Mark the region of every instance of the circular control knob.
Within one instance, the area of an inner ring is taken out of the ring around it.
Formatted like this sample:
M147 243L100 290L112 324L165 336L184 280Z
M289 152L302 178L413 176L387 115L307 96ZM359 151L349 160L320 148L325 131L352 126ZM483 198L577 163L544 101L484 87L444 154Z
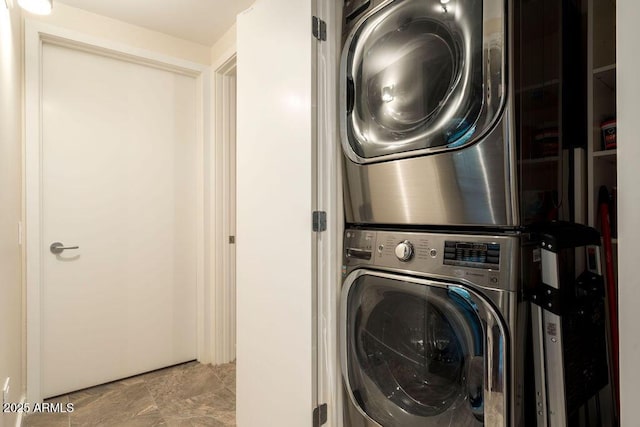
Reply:
M413 256L414 250L412 243L406 240L397 245L395 249L395 254L398 259L405 262L410 260Z

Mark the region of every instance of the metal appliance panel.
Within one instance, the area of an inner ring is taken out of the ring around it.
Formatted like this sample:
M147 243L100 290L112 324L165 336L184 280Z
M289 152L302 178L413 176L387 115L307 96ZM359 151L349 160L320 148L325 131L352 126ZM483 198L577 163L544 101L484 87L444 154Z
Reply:
M515 155L503 141L509 140L510 115L506 115L487 137L479 143L459 150L379 163L359 164L346 160L344 181L346 216L347 223L358 224L484 226L517 226L519 222L516 199L517 191L514 160Z
M511 291L515 292L519 290L518 276L519 254L518 248L519 238L515 236L498 235L456 234L349 229L345 233L345 252L344 265L347 272L359 267L367 267L395 272L426 276L432 278L448 280L456 279L480 288ZM445 248L448 241L470 242L485 244L498 244L500 248L499 268L477 268L473 263L454 265L445 264ZM395 247L402 242L409 242L413 248L413 256L407 261L400 261L395 254ZM500 301L493 301L499 307Z
M514 99L507 48L507 2L501 0L441 2L437 0L421 1L378 1L367 3L359 1L350 2L350 8L359 7L345 22L339 99L341 141L345 158L344 188L346 221L353 224L506 227L520 226L515 144ZM434 66L446 57L434 53L418 54L431 43L450 46L453 60L452 66ZM447 91L439 87L437 79L450 81ZM419 84L423 91L402 91ZM396 42L407 48L392 48ZM397 38L407 38L407 42L399 43ZM409 93L424 100L414 99Z
M347 398L345 410L346 424L355 427L379 427L380 425L365 413L352 392L348 373L345 369L347 365L347 316L349 288L357 278L365 275L390 279L409 284L406 289L400 282L396 292L410 292L410 284L445 289L450 287L463 289L471 295L487 323L488 334L487 351L496 361L499 356L505 362L504 367L499 369L495 364L486 367L485 377L501 376L502 387L488 385L484 425L501 426L520 426L522 421L520 397L522 382L517 380L522 374L521 354L516 337L521 337L524 330L523 309L520 294L519 271L520 237L515 235L422 233L380 230L352 229L345 231L345 252L343 273L346 278L343 288L341 303L341 353ZM483 256L477 256L469 262L458 257L457 265L446 264L452 260L445 255L452 242L470 243L466 247L473 248L485 245L494 249L498 246L500 251L498 269L493 258L484 265L476 261ZM383 395L375 397L375 392L370 392L371 399L378 401L392 417L401 417L405 424L413 422L417 425L425 425L425 418L408 417L386 401ZM408 260L402 261L397 256L408 253L397 248L407 244L412 246ZM495 327L500 322L503 336L499 339ZM373 389L375 385L364 378L366 389Z

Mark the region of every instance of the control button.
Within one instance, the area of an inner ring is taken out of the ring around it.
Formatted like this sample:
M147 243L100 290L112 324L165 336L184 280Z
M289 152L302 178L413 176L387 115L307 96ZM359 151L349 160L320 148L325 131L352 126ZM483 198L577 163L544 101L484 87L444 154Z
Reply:
M436 258L437 254L437 250L435 249L430 249L429 254L432 258Z
M401 261L406 262L410 260L413 257L414 251L413 245L407 240L405 240L397 245L395 249L395 254L397 258Z
M381 253L382 253L384 249L384 245L382 244L381 243L378 247L378 252Z

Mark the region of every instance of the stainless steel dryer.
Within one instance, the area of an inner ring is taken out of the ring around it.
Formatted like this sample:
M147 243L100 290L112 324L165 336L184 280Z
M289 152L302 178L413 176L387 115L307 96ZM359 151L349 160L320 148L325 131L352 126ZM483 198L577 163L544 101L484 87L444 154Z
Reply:
M347 222L357 224L487 226L518 226L512 120L513 116L507 76L507 0L347 0L345 4L345 39L341 62L340 103L340 133L346 159L345 196Z
M346 398L345 425L352 427L429 427L433 426L464 427L488 426L495 427L516 427L522 425L522 349L525 324L519 296L519 271L520 238L515 236L418 233L348 229L345 234L345 280L342 289L340 331L341 359Z

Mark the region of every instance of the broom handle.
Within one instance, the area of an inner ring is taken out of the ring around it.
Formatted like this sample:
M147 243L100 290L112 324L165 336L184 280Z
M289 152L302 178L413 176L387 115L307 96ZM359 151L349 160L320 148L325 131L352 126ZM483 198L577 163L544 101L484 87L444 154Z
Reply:
M605 267L607 290L607 296L610 320L610 328L612 344L613 380L615 403L615 407L619 415L619 345L618 318L617 289L614 275L613 254L609 213L609 193L606 186L601 186L599 193L599 207L602 226L602 232L605 262Z

